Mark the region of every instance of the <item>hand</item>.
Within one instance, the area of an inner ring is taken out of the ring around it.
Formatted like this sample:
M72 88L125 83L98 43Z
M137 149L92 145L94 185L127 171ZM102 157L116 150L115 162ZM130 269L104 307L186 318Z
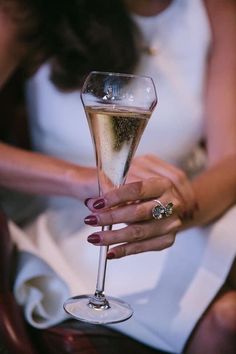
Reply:
M157 176L157 175L166 177L170 179L176 188L184 202L186 207L187 216L191 217L196 207L196 203L194 193L191 184L184 171L160 159L154 155L149 154L142 156L136 157L133 161L128 175L127 182L131 182L149 178Z
M127 223L128 225L122 229L110 231L101 231L88 237L88 241L96 245L117 245L108 252L108 258L118 258L129 255L143 252L161 250L170 246L174 243L177 231L181 228L183 215L186 213L185 204L173 182L169 178L161 176L157 176L145 180L127 184L111 191L104 195L104 198L94 199L88 199L86 202L88 208L94 213L85 218L85 223L90 225L97 226L113 225L119 223ZM175 207L171 216L157 220L153 219L152 210L156 203L156 198L165 206L171 201Z

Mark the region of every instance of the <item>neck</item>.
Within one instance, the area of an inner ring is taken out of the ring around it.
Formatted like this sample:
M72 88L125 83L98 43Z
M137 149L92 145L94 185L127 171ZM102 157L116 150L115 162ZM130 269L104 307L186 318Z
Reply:
M158 14L163 11L169 6L172 1L173 0L124 0L125 3L129 11L138 15L145 16L153 16Z

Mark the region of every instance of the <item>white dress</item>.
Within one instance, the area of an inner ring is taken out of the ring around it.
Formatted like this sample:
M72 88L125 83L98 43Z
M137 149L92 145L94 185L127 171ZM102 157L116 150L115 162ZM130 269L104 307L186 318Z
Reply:
M198 320L224 282L235 256L236 240L234 236L236 209L232 208L219 220L206 228L193 228L179 234L173 247L160 252L150 252L128 257L118 260L109 261L107 270L106 293L127 300L134 308L134 315L129 321L118 324L113 327L151 346L172 352L181 353L187 339ZM143 54L137 73L153 76L156 85L159 103L149 122L139 147L137 154L153 153L172 163L183 166L203 136L202 98L207 54L211 38L208 20L202 0L175 0L166 10L157 16L147 17L133 16L143 32L147 46L151 47L153 55ZM26 317L34 326L42 328L62 320L65 316L61 305L67 296L94 292L96 278L98 255L98 248L87 243L86 238L96 229L84 225L83 219L89 212L81 202L66 198L50 198L48 209L22 232L11 222L10 226L15 240L22 252L22 258L15 286L15 293L19 302L25 306ZM84 165L91 166L95 164L94 153L87 123L78 92L68 94L60 93L51 83L49 79L50 65L43 66L27 85L27 93L31 123L32 138L35 149L56 156Z

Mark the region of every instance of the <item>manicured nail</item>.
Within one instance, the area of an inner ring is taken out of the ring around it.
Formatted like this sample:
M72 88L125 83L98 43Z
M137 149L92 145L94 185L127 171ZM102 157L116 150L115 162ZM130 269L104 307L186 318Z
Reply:
M88 203L91 198L87 198L87 200L86 198L84 202L85 206L87 206L88 208Z
M89 236L88 235L87 241L93 244L97 244L100 243L101 239L99 235L97 234L93 234Z
M115 258L115 254L113 252L109 252L107 255L107 259L114 259Z
M96 209L101 209L105 207L105 203L104 199L99 199L93 203L93 207Z
M84 220L85 224L92 225L97 225L98 221L97 217L94 215L90 215L86 217L85 218Z

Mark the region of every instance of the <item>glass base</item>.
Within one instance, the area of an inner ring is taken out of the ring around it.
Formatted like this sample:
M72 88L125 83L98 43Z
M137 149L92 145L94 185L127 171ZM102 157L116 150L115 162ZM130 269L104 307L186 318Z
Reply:
M94 295L83 295L70 298L65 302L63 306L65 311L74 318L83 321L95 324L108 324L120 322L124 321L128 319L133 315L133 311L129 304L117 298L109 297L98 298Z

